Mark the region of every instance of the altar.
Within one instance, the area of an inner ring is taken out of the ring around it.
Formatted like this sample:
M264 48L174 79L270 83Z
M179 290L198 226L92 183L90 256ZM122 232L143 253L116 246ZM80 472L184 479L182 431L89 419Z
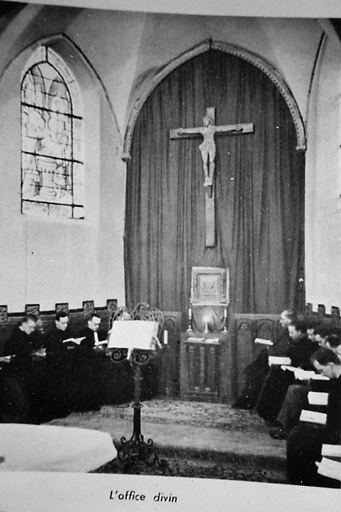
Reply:
M202 337L198 336L189 336L183 332L181 336L181 349L180 351L181 367L180 398L190 400L198 400L214 402L222 401L220 376L221 372L221 354L223 344L227 342L227 332L211 333Z
M229 294L229 274L228 269L215 267L192 267L191 291L188 315L188 328L186 332L181 334L180 359L180 395L181 399L217 402L222 401L223 389L222 376L224 372L223 363L223 353L226 349L228 341L227 333Z

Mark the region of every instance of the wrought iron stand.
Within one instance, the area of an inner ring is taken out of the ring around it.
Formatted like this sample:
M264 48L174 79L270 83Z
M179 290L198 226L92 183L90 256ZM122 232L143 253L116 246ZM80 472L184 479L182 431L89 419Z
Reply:
M131 438L127 440L124 436L121 439L121 445L118 449L118 458L128 466L133 466L136 460L145 462L148 466L156 463L160 466L166 466L166 460L160 459L154 449L152 438L145 441L141 431L141 411L142 405L140 400L141 396L141 366L148 363L155 354L152 352L134 349L130 357L130 361L134 369L134 390L135 392L133 410L134 408L133 419L133 432ZM122 351L122 349L115 349L111 356L112 361L119 362L126 358L127 351Z

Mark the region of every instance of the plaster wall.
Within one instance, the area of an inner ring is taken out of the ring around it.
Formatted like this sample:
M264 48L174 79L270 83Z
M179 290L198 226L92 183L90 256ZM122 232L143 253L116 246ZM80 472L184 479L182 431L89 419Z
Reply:
M340 124L341 106L341 73L340 42L334 41L326 37L322 47L316 70L309 102L308 125L307 123L308 142L306 168L306 301L312 303L315 310L318 304L325 304L328 313L331 306L341 307L341 201L340 197L341 189L340 173L341 169L341 150L340 146L341 134Z
M150 78L173 60L201 43L210 39L235 45L259 55L273 66L282 76L294 94L303 118L305 118L311 71L322 30L315 19L231 17L225 16L204 16L152 13L145 13L90 9L85 9L45 6L30 4L22 11L9 29L2 36L8 50L7 54L0 56L0 66L13 57L20 49L40 39L55 33L66 33L79 48L95 69L103 83L113 107L121 136L123 137L130 112L143 86L145 80Z
M164 15L155 14L146 16L142 36L131 98L132 103L138 95L140 83L146 75L151 76L171 61L204 41L213 40L232 44L255 54L273 66L281 75L293 93L303 118L305 118L307 97L312 69L316 51L322 31L316 21L311 19L279 19L194 16ZM128 104L128 115L133 105Z
M26 303L39 303L42 310L54 309L55 303L68 301L70 308L82 308L82 300L94 300L97 307L105 306L107 299L118 299L120 304L124 303L123 240L124 214L125 167L118 154L120 139L113 113L99 81L74 52L72 57L79 62L72 67L82 93L84 112L84 151L85 171L84 190L85 220L79 220L21 215L20 149L21 145L20 114L20 88L21 72L32 50L28 49L20 53L6 69L0 82L0 109L2 118L7 122L0 125L0 170L1 182L6 185L0 189L0 237L1 241L0 262L1 274L0 303L8 305L9 311L23 311ZM65 42L60 45L60 51L65 50Z
M202 16L183 16L175 14L131 13L116 11L85 11L74 19L68 30L70 37L74 38L94 65L103 81L113 104L120 132L124 136L126 125L133 106L143 90L145 83L172 61L201 43L210 39L236 45L260 56L274 67L282 76L294 94L303 118L305 117L311 72L322 29L314 19L286 19L246 18ZM91 27L84 29L91 20Z
M98 306L104 305L107 298L117 298L120 304L124 304L124 281L123 248L125 196L125 165L121 159L125 130L135 102L151 78L180 55L208 39L230 43L255 53L274 66L292 90L303 118L306 114L309 84L317 47L322 31L317 22L311 19L265 19L260 18L143 13L48 6L30 4L23 9L14 20L0 35L0 45L5 49L0 56L0 109L2 118L7 120L0 127L0 175L5 187L0 190L1 237L0 267L3 273L0 291L0 303L9 305L10 310L23 310L24 304L39 302L43 309L53 309L55 302L69 302L71 307L81 307L81 300L93 299ZM20 214L20 113L19 92L20 74L30 45L63 34L71 44L65 55L71 68L78 73L84 97L85 126L86 185L85 190L86 217L85 221L68 221L32 218ZM83 67L88 69L88 79L82 72Z

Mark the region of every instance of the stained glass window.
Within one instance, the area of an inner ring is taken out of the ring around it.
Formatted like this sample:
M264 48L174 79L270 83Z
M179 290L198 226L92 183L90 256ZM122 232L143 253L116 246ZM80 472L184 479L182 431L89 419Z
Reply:
M54 216L78 219L84 218L82 193L83 183L82 136L82 122L80 98L76 82L70 70L54 51L46 47L39 47L28 62L22 77L21 88L22 166L22 213L44 216Z

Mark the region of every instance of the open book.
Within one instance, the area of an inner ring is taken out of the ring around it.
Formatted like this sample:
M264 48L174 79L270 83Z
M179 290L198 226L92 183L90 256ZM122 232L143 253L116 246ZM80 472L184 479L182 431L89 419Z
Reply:
M300 421L302 421L316 424L325 425L327 420L327 414L319 412L307 410L302 409L300 417Z
M274 343L270 340L261 338L257 338L253 341L255 342L253 343L266 345L268 346L272 346L273 344Z
M113 322L108 344L108 349L115 348L121 348L128 349L128 359L130 356L131 351L135 349L146 350L155 350L160 343L157 337L158 329L158 323L155 321L131 320L127 320L123 321L117 321Z
M81 341L85 339L85 335L84 337L76 338L71 338L73 337L63 340L63 343L73 343L79 345L80 345Z
M311 370L303 370L302 368L290 366L286 364L281 367L283 370L290 371L294 373L297 380L329 380L329 378L322 375L318 374Z
M298 369L297 367L292 366L289 364L283 364L282 369L288 371L292 371L290 372L296 373Z
M308 400L309 404L314 405L328 405L328 393L320 392L315 392L311 391L309 392L308 393Z
M0 359L0 363L2 362L6 363L10 363L11 361L15 356L16 355L9 355L5 356L1 356Z
M42 348L36 351L31 354L34 358L44 358L46 355L46 349L44 348Z
M94 345L95 347L99 347L105 345L109 344L108 343L108 340L103 340L101 341L96 341Z
M295 378L298 380L307 380L314 379L315 375L316 375L314 371L304 370L301 368L296 368L295 374Z
M318 467L318 473L329 478L335 479L341 481L341 464L340 462L323 457L321 461L322 462L315 462Z
M268 362L270 366L273 365L289 365L291 364L291 360L289 357L285 357L269 356L268 358Z
M186 340L189 342L196 343L204 342L206 338L204 337L190 337Z
M341 458L341 445L325 444L323 444L322 447L321 455L325 457L337 457Z
M293 372L295 374L295 378L298 380L308 380L312 379L316 375L314 371L308 371L298 367L294 367L289 365L285 366L284 365L282 369Z
M331 380L327 377L323 375L319 374L317 374L315 373L312 378L312 380L321 380L328 381Z

